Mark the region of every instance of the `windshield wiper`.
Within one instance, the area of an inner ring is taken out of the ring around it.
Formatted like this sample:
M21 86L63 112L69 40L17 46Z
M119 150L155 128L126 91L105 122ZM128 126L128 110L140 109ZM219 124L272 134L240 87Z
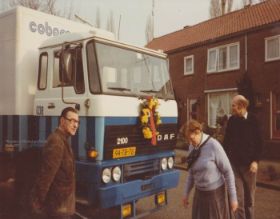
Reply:
M118 87L109 87L107 88L111 90L124 91L131 91L131 89Z

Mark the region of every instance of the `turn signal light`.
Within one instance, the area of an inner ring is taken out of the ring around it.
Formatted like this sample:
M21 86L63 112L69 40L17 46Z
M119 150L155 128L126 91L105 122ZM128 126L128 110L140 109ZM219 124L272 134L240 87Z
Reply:
M96 158L98 156L98 152L96 150L92 149L87 151L87 156L90 158Z

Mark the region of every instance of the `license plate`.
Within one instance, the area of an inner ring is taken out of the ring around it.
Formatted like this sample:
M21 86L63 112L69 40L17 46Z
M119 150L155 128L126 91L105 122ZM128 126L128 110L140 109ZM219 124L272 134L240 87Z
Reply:
M128 157L135 156L136 151L136 147L128 147L126 148L118 148L113 150L113 159L118 158Z

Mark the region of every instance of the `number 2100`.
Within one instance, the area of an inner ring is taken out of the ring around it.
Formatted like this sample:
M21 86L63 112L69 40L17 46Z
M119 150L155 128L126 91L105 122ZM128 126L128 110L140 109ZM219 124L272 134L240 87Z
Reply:
M126 137L119 137L121 138L117 138L117 145L123 144L127 144L128 142L128 138Z

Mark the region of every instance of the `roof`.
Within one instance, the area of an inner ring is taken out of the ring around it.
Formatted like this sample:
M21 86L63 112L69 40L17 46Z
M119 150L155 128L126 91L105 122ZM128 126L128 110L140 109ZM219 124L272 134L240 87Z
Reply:
M75 32L71 33L69 32L62 34L61 35L49 38L42 43L39 49L43 49L47 47L56 47L61 45L67 42L71 43L72 42L78 42L86 40L93 39L99 42L116 46L120 48L125 48L131 50L142 52L147 54L163 58L167 58L167 54L160 50L155 50L144 47L140 47L121 42L122 41L114 40L114 39L113 35L109 35L104 32L105 34L102 34L103 32L95 31L91 30L88 32L81 32L77 33Z
M177 49L195 45L198 44L222 37L252 29L259 28L268 24L276 23L280 21L280 0L267 0L267 1L257 4L245 7L245 8L199 23L193 26L190 26L183 29L154 39L146 45L149 48L157 49L161 49L166 52L171 52Z

